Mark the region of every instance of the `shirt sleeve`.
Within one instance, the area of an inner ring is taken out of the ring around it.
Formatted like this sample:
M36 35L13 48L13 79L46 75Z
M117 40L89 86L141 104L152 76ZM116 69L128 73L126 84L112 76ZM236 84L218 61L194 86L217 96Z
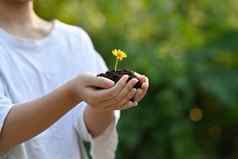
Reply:
M3 80L1 79L1 75L0 78L0 133L2 129L6 118L12 106L12 101L7 96L6 90L6 86L4 84Z
M84 113L85 109L88 105L84 102L82 102L79 107L81 109L77 120L76 123L76 130L77 130L80 137L82 139L85 141L90 142L91 146L90 153L93 159L114 159L115 157L115 152L117 148L118 142L117 124L120 117L120 111L115 111L114 114L114 118L112 122L108 127L101 135L96 138L93 138L91 134L89 132L85 123L84 117Z

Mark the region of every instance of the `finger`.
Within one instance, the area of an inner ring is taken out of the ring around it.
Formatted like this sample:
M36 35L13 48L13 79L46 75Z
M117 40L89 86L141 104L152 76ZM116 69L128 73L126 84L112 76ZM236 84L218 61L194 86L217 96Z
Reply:
M95 80L95 84L97 87L107 89L113 87L115 84L115 82L107 78L103 77L97 77L97 80Z
M132 101L130 100L134 98L132 97L134 97L136 93L136 89L134 87L128 94L128 95L124 97L124 100L123 98L119 104L121 106L125 105L130 101Z
M131 92L123 99L125 100L122 100L122 102L118 104L123 106L126 105L128 105L126 104L130 101L134 102L133 99L136 94L137 91L134 87Z
M142 89L137 89L136 96L135 94L134 101L138 102L143 98L143 94L144 94Z
M135 102L130 101L119 110L126 110L137 106L138 104L139 103Z
M117 109L126 104L131 100L129 99L131 99L135 96L136 92L136 89L135 88L131 90L126 97L123 97L125 98L119 101L113 100L112 99L109 103L105 104L105 109L109 109L112 108Z
M135 107L139 104L136 102L128 101L125 105L121 106L113 107L114 108L110 107L105 110L107 111L121 110L123 110L128 109L134 107Z
M148 83L143 83L142 85L142 89L140 89L140 93L139 91L135 98L136 101L139 102L144 98L147 92L149 87Z
M146 80L146 76L143 75L136 72L134 73L137 78L138 78L141 83L145 82Z
M87 86L95 87L100 88L104 88L104 89L113 87L115 84L115 82L107 78L103 77L97 77L94 75L88 73L88 74L84 76L84 80L87 84Z
M119 94L119 95L115 97L115 99L118 103L119 102L124 99L128 96L129 92L131 92L131 91L134 87L138 81L138 79L134 78L130 80Z
M97 96L99 96L100 97L102 102L106 102L105 101L113 99L114 97L118 95L123 88L124 88L127 83L127 81L129 77L128 75L123 75L125 76L122 76L120 80L117 82L115 86L109 89L102 90L97 92Z
M141 88L142 87L143 88L138 89L134 99L136 99L134 100L138 102L141 101L143 99L147 92L149 88L149 79L145 76L144 75L145 80L142 84Z
M145 78L145 82L143 84L142 82L142 87L143 91L147 91L149 87L149 80L146 76Z

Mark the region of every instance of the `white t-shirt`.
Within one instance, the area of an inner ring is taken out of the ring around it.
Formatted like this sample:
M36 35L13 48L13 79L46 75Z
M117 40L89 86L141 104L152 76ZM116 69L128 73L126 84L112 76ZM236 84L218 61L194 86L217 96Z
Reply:
M12 107L16 104L32 100L45 95L79 74L85 72L91 72L96 74L108 70L101 56L96 52L88 35L81 28L64 24L58 21L54 21L54 28L48 36L40 40L19 39L12 35L0 29L0 132L7 115ZM110 159L114 158L114 154L117 146L117 137L116 124L119 117L119 112L116 112L116 117L114 121L100 137L93 139L86 128L83 117L83 113L87 104L82 102L49 128L35 137L13 148L7 153L0 156L0 159L80 159L81 154L79 140L80 139L91 142L91 155L96 159ZM21 129L20 131L15 133L21 133Z

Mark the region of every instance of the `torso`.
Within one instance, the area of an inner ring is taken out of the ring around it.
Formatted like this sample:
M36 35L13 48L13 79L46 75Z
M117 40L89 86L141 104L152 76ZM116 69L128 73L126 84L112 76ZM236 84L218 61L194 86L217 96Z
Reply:
M50 33L49 37L45 38L40 41L26 41L19 45L17 40L13 41L7 41L0 38L0 74L6 83L9 97L14 103L18 103L35 99L41 96L45 95L74 77L80 73L89 71L96 73L95 57L89 55L93 48L83 42L83 37L78 29L74 28L67 28L70 30L63 30L68 27L58 22L57 21L55 30ZM6 158L11 159L80 159L80 154L78 142L78 135L74 127L74 123L80 110L80 105L63 117L48 129L30 140L16 147L10 151Z

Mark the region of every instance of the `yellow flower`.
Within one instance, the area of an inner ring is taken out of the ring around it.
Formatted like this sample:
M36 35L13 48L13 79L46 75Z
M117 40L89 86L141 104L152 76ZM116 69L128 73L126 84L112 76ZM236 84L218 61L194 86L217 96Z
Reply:
M116 55L116 59L121 61L122 60L127 57L126 53L119 49L114 49L112 52L115 57Z

